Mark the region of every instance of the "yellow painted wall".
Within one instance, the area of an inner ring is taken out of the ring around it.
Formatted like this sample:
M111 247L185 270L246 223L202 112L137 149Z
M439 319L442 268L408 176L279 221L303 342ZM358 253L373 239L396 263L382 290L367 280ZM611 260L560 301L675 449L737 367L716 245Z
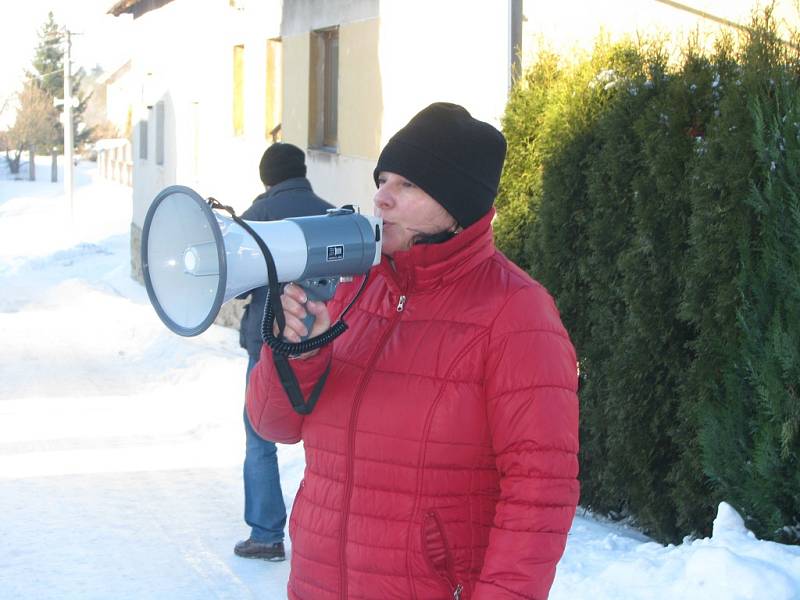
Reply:
M381 131L383 112L381 77L378 54L379 19L372 19L341 25L339 32L339 109L338 113L339 153L349 156L376 159L380 151Z
M297 35L283 37L283 107L282 140L302 148L306 148L309 134L308 129L310 39L310 32Z
M354 204L367 214L371 214L374 185L371 174L379 151L382 111L380 80L375 78L379 73L377 55L377 19L340 25L339 72L338 153L333 153L323 150L308 150L310 85L310 32L283 36L283 113L282 140L307 150L308 177L316 193L335 205Z

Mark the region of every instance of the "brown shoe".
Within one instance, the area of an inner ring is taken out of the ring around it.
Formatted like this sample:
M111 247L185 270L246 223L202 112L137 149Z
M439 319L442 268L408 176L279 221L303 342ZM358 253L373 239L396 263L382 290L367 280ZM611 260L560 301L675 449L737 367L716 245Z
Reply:
M273 543L273 544L261 542L249 538L236 544L233 552L238 556L246 558L254 558L277 562L285 560L285 555L284 546L282 542Z

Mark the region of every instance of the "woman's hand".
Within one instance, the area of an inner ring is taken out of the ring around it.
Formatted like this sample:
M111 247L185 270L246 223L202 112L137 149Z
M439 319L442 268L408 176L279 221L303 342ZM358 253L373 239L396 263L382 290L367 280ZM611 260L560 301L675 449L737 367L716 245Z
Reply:
M294 283L290 283L285 286L281 297L281 301L285 316L286 324L284 331L284 337L288 342L299 343L304 336L314 337L330 329L330 316L325 302L309 301L305 291L302 287ZM315 317L311 332L307 330L303 320L309 313ZM274 325L274 334L278 335L277 325Z

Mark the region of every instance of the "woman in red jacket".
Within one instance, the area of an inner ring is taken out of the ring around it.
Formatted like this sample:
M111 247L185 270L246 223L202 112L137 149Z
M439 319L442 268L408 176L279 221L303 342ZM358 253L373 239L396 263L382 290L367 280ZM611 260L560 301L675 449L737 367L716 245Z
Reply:
M292 410L266 347L248 385L248 415L258 434L277 443L304 442L306 469L289 521L292 553L288 595L291 600L397 599L464 600L544 599L548 595L580 495L577 479L578 419L576 356L553 301L545 289L496 250L492 238L493 203L507 147L501 133L455 104L435 103L419 113L386 144L375 167L375 210L384 222L381 264L373 269L366 286L347 315L348 331L329 345L290 362L306 396L330 364L330 372L315 409L305 417ZM281 300L286 314L285 338L295 342L308 333L301 320L309 310L316 318L311 335L322 333L353 299L360 282L340 285L329 305L307 300L301 287L288 285Z

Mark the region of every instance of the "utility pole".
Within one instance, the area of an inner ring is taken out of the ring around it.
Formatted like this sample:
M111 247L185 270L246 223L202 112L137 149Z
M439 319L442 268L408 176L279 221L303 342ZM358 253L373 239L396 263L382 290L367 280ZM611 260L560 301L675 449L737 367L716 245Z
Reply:
M73 102L71 87L71 31L65 30L66 44L64 63L64 108L63 112L64 120L64 177L65 191L70 207L70 214L73 215L73 126L72 112Z

